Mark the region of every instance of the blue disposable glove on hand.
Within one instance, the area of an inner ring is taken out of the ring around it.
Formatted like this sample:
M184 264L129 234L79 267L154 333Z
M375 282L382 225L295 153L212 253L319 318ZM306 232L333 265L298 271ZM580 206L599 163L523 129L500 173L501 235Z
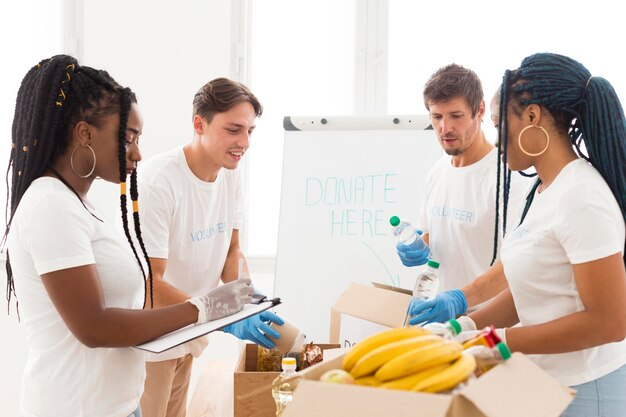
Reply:
M276 339L280 338L280 333L269 325L273 322L279 325L283 325L284 321L277 315L269 311L265 311L243 320L224 327L222 331L229 333L242 340L249 340L268 349L274 348L275 344L264 335L269 335Z
M424 247L420 249L413 249L412 247L401 242L398 242L396 246L398 255L404 265L409 267L422 265L427 263L431 252L429 246L424 243ZM416 230L416 233L421 236L423 232L420 230Z
M420 324L426 322L444 322L456 317L461 314L465 313L467 306L467 301L463 292L457 288L437 295L434 299L428 300L422 300L414 298L410 302L408 315L412 316L408 322L412 325Z

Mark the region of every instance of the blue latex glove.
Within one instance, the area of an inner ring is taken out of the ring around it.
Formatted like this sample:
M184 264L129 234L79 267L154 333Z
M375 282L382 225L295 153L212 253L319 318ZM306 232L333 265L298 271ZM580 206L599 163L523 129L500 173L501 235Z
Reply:
M280 338L280 333L268 325L273 322L279 325L285 324L282 318L269 311L263 311L263 312L227 326L222 329L224 332L229 333L242 340L249 340L268 349L274 348L275 344L264 335L269 335L276 339Z
M420 324L426 322L444 322L463 314L467 308L467 301L463 292L457 288L453 290L444 292L438 295L433 300L422 300L413 298L409 306L409 315L411 316L409 323L412 325Z
M423 248L419 249L414 248L399 241L396 246L397 252L403 264L408 267L417 266L422 265L427 263L431 252L429 246L424 243ZM415 231L421 236L423 232L420 229Z

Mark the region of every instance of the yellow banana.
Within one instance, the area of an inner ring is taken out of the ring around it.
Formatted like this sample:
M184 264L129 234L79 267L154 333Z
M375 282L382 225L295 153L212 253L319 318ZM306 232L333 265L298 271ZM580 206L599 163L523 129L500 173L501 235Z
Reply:
M462 354L459 358L445 369L418 382L413 388L414 391L420 391L434 393L449 390L453 388L460 383L466 380L474 371L476 366L476 362L474 356L467 354Z
M431 334L426 334L417 337L391 342L372 350L363 356L361 358L349 372L356 378L358 378L373 373L385 363L402 354L423 346L430 345L436 343L440 343L444 340L439 336Z
M417 326L411 327L404 327L388 329L367 337L362 340L350 349L345 355L343 360L342 367L345 371L350 371L358 361L359 359L372 350L388 343L422 335L427 333L427 330Z
M400 378L396 379L380 384L381 389L382 388L404 390L412 390L418 383L427 378L442 371L451 365L447 363L438 366L434 366L419 372L414 373L405 377ZM375 376L373 377L378 380Z
M381 381L380 381L373 375L368 375L363 377L355 379L355 384L359 385L368 386L377 386L381 385Z
M419 371L455 360L461 355L462 347L458 342L446 340L440 343L430 344L407 352L387 362L377 370L375 374L378 379L382 381L387 381L403 377Z

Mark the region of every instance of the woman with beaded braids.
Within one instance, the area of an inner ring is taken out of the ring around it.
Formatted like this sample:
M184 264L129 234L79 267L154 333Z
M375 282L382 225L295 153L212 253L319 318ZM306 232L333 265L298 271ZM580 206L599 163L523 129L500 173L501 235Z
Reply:
M20 406L22 416L123 417L140 415L139 402L144 380L144 362L142 354L130 347L191 324L219 318L240 310L253 292L247 280L240 280L218 287L207 295L165 308L141 310L143 304L151 305L151 294L144 296L144 274L137 248L132 244L126 214L126 178L130 173L134 226L141 252L145 255L139 222L135 167L141 156L138 146L142 123L134 95L129 89L121 87L104 71L82 66L71 56L59 55L40 62L27 73L18 92L12 131L13 146L7 173L10 192L7 216L7 297L16 296L19 315L27 328L28 356L22 383ZM87 194L95 177L121 184L121 206L126 239L89 202Z
M518 69L506 72L501 87L499 118L499 137L503 163L514 171L536 168L538 180L528 199L520 225L512 225L503 242L501 260L509 288L484 308L470 315L479 327L494 324L511 349L529 354L545 370L563 384L577 389L576 396L564 416L625 416L626 398L623 393L626 382L626 278L624 259L626 200L626 122L623 110L614 90L606 79L594 76L579 62L561 55L541 53L526 57ZM508 181L505 179L502 190L506 197ZM583 142L588 156L580 149Z

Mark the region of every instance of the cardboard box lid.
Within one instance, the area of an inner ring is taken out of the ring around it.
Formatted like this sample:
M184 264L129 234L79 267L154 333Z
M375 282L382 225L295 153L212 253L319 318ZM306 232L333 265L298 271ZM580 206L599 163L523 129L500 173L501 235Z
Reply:
M344 313L369 321L390 327L399 327L403 325L409 303L412 296L398 292L361 284L352 283L334 304L331 309L331 329L330 342L337 342L339 339L339 327L340 315Z
M460 393L470 401L487 416L494 417L559 416L573 399L572 391L562 386L527 357L519 353L514 353L511 358L483 375L476 383L469 385Z

